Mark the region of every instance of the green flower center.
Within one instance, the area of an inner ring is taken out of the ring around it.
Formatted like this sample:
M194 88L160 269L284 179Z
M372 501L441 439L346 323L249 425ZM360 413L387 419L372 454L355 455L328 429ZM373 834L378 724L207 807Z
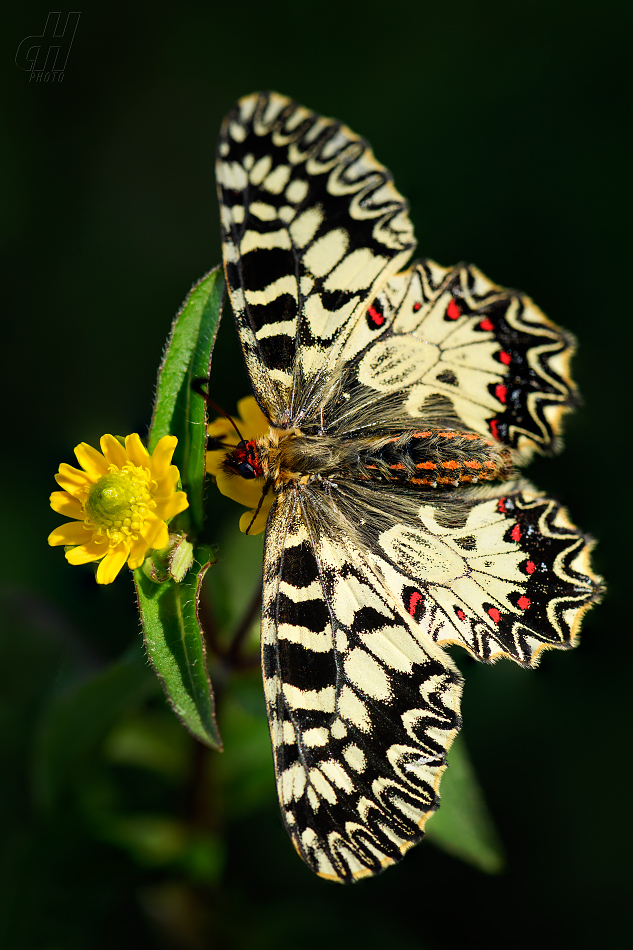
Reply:
M150 511L156 504L152 497L147 478L143 476L143 469L129 465L117 472L111 472L101 477L89 490L85 505L85 512L92 522L104 530L112 544L117 544L121 541L134 539L142 529Z

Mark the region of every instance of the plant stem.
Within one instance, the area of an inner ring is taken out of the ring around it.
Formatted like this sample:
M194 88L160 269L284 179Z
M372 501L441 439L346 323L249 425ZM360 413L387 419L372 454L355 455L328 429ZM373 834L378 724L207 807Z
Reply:
M261 586L259 584L233 637L224 659L229 668L244 670L254 667L260 659L256 657L242 657L240 653L245 639L260 609L262 594Z

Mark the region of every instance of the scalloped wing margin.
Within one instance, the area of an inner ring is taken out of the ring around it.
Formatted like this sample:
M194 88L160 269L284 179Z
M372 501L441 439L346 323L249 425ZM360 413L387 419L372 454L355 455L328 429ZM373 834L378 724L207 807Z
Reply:
M568 649L576 644L583 615L603 595L602 579L592 571L589 556L594 543L574 526L562 505L536 491L528 482L521 480L489 487L464 490L458 497L422 503L410 493L339 484L337 502L340 513L357 526L358 544L366 548L385 585L416 623L425 643L428 637L443 647L458 643L481 661L492 662L504 656L526 667L535 666L546 648Z
M578 395L568 367L576 345L573 337L550 321L525 294L495 285L471 264L446 269L427 259L387 281L343 346L340 358L355 368L349 379L384 398L390 394L401 393L403 409L411 419L439 412L455 424L497 439L514 450L517 464L526 464L533 452L550 453L561 449L562 417L578 403Z
M363 551L348 541L333 509L325 510L321 499L307 487L284 494L270 518L266 542L262 628L262 654L265 689L281 810L288 831L300 856L320 876L343 883L376 873L396 861L421 838L423 825L439 804L438 789L447 751L460 724L461 678L450 658L430 640L420 637L412 622L370 566Z
M260 406L276 424L285 424L292 413L295 375L299 374L304 383L322 370L339 337L346 336L380 286L408 260L415 244L407 203L394 187L391 175L375 158L367 143L341 123L321 116L276 93L261 93L242 98L224 121L219 141L216 173L221 214L224 259L227 284L246 361Z

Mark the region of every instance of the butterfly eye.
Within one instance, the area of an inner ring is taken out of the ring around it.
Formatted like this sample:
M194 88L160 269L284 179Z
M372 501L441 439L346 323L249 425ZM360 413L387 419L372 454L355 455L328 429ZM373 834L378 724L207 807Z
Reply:
M241 477L247 479L253 479L258 477L254 467L250 462L242 462L238 464L238 470Z

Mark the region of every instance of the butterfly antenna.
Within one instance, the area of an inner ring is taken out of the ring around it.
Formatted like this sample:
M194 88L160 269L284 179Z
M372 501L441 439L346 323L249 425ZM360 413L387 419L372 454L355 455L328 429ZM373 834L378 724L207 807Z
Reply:
M209 380L206 378L197 378L192 381L191 386L192 390L202 396L208 405L220 415L226 418L234 428L241 442L245 441L237 426L234 421L228 413L214 402L210 397L207 390L204 387L208 385Z
M245 532L247 536L261 509L264 499L268 492L270 485L268 481L264 487L254 514Z

